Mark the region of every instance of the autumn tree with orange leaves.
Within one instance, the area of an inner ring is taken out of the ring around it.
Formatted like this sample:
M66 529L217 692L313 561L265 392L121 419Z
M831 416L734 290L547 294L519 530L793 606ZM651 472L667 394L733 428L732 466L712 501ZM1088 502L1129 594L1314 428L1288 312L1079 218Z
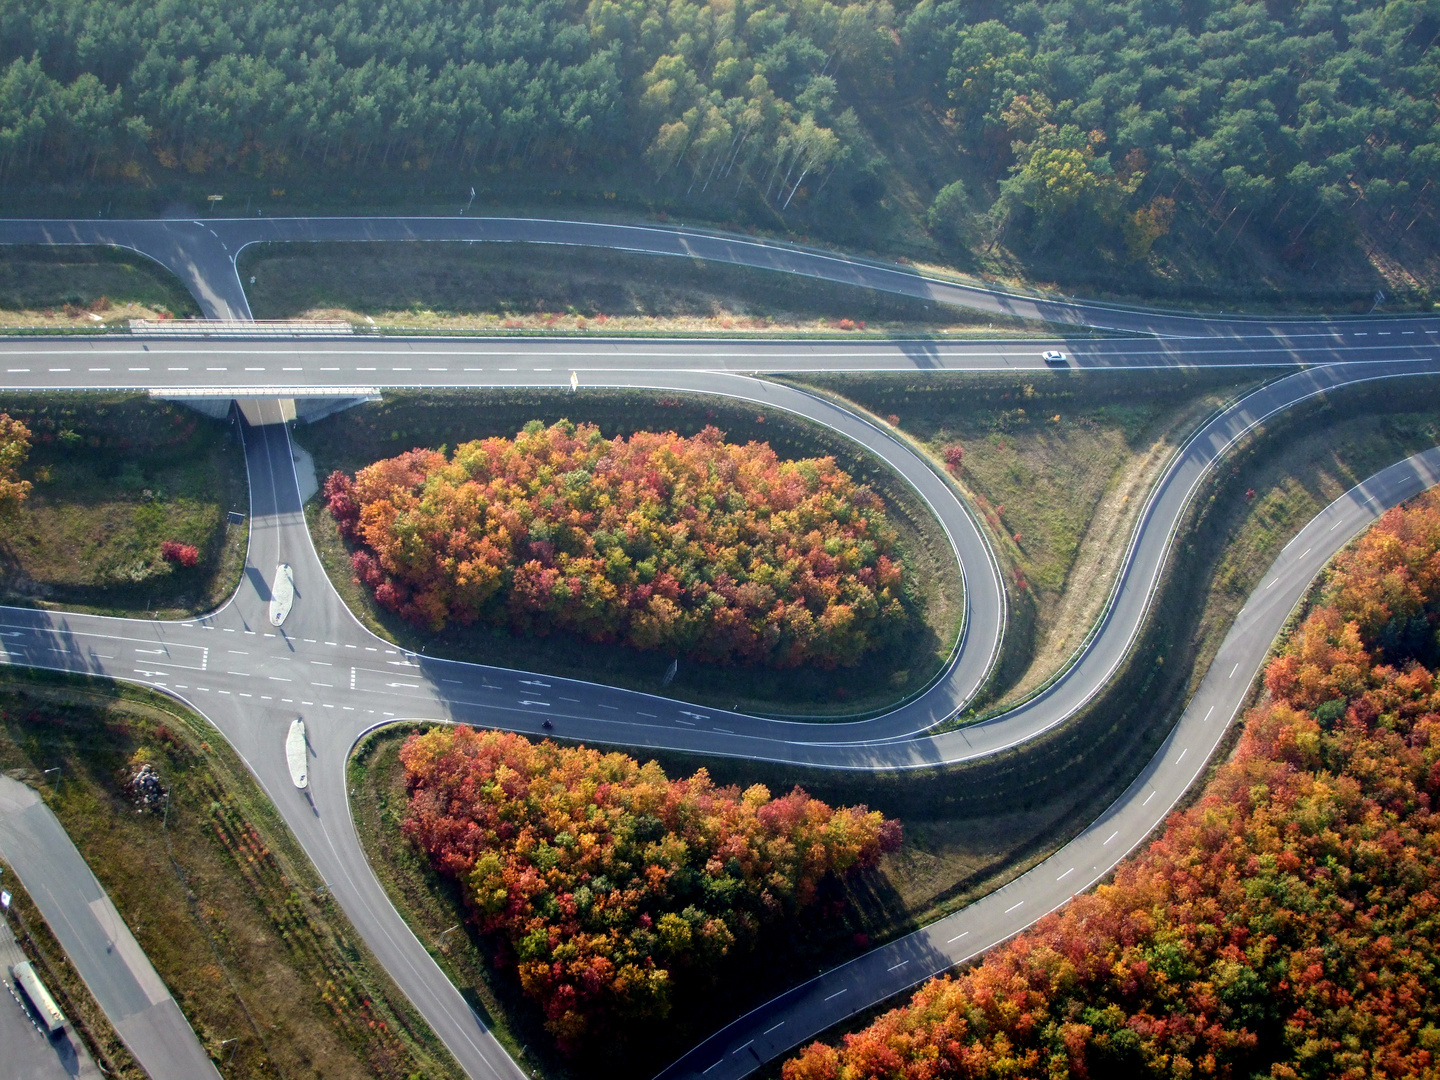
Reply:
M409 737L400 750L411 798L403 830L441 873L460 882L473 922L503 943L526 994L537 1001L562 1048L576 1050L595 1031L667 1015L674 978L701 978L725 955L752 945L761 927L806 908L823 878L873 864L881 852L899 847L899 824L863 807L834 809L798 789L776 798L764 787L716 787L703 769L685 780L670 780L655 761L642 765L627 755L530 741L519 735L462 727L439 728Z
M1192 809L1172 816L1162 837L1118 869L1114 882L1076 899L965 973L928 982L910 1001L834 1047L815 1043L783 1067L784 1080L946 1080L952 1078L1270 1077L1275 1079L1434 1077L1440 1067L1440 825L1433 806L1440 791L1440 689L1435 678L1437 613L1440 609L1440 496L1432 492L1412 507L1392 510L1336 563L1323 598L1266 670L1267 700L1247 714L1241 743Z
M850 665L897 634L907 621L894 533L878 497L837 468L832 458L782 461L766 443L728 444L713 426L690 438L649 431L607 441L595 426L560 422L546 429L536 420L512 440L493 438L461 444L452 454L419 449L367 466L353 478L334 472L324 486L329 508L346 536L359 545L352 558L355 571L381 604L430 629L488 618L529 632L565 629L595 641L621 641L633 647L723 663Z

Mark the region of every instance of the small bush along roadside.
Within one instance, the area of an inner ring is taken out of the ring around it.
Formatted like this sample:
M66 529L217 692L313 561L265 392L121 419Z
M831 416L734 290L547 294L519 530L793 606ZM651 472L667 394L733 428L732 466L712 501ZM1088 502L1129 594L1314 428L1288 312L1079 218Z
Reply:
M936 980L837 1048L816 1043L783 1067L785 1080L925 1077L1188 1075L1298 1077L1429 1075L1440 1059L1440 955L1434 923L1440 889L1440 819L1431 808L1440 786L1440 690L1435 677L1440 599L1440 494L1431 492L1412 507L1392 510L1336 566L1321 602L1266 670L1267 700L1249 713L1235 758L1220 767L1196 806L1172 817L1162 837L1119 869L1115 882L1075 901L961 976Z
M171 540L167 540L161 543L161 555L163 559L176 563L184 567L193 567L197 564L199 557L198 549L194 546Z
M762 926L794 915L810 903L823 877L868 865L900 844L899 824L863 807L834 809L797 789L777 799L764 787L716 787L703 769L685 780L670 780L654 761L644 765L623 754L531 742L519 735L460 727L412 735L400 750L411 798L403 830L441 873L459 881L472 918L481 930L497 937L526 994L543 1006L547 1027L565 1050L575 1051L594 1035L617 1036L616 1026L664 1017L669 1010L673 979L701 979L725 955L753 944Z
M432 630L485 618L534 634L562 628L589 638L722 663L762 663L777 667L851 665L902 630L908 618L902 599L902 565L892 555L896 537L878 496L824 458L782 462L766 443L729 444L714 426L687 438L668 431L605 439L595 425L534 421L512 439L493 438L463 443L452 453L419 449L367 466L352 477L334 472L324 486L329 509L348 537L362 545L353 558L354 570L381 604Z

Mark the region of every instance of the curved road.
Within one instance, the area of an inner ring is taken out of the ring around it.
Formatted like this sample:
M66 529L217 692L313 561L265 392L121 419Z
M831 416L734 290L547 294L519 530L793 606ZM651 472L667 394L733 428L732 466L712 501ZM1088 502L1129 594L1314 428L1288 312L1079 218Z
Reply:
M1333 323L1316 320L1267 325L1054 305L1032 309L1050 321L1094 321L1188 339L1087 343L1078 363L1119 366L1188 363L1322 363L1272 383L1213 417L1173 460L1145 506L1110 607L1084 655L1045 694L987 723L933 737L922 733L963 706L987 674L1003 629L1003 589L983 537L944 481L902 444L842 408L795 390L712 369L934 368L1039 364L1009 347L918 344L825 345L562 342L145 342L109 339L18 342L0 348L8 386L280 389L567 382L570 369L583 370L585 385L637 386L716 393L792 410L854 437L894 466L934 508L956 546L967 580L967 629L951 667L929 691L884 717L842 724L799 724L731 714L595 685L407 655L364 633L329 587L305 529L285 426L273 423L246 431L254 518L245 582L231 603L205 619L169 624L3 609L0 638L8 662L103 674L156 687L183 699L212 720L243 755L374 952L473 1077L519 1075L395 913L367 867L348 816L344 761L358 734L390 719L447 719L537 733L547 719L566 737L842 768L905 768L971 759L1016 745L1062 722L1099 691L1134 640L1189 497L1215 460L1254 424L1308 396L1352 382L1433 374L1436 318ZM1149 832L1202 768L1294 602L1329 555L1382 509L1428 486L1436 462L1424 456L1393 467L1332 506L1293 543L1249 602L1166 748L1104 817L1045 864L960 913L799 987L719 1033L665 1072L669 1076L737 1077L816 1032L1012 934L1104 873ZM317 222L85 223L2 223L0 240L45 225L33 239L97 242L90 226L133 230L155 255L154 231L168 229L196 275L222 285L195 289L201 297L225 294L213 257L192 242L200 226L233 257L243 238L358 239L335 231L437 230L511 230L488 239L537 239L539 227L560 229L558 242L675 244L727 244L734 261L799 260L779 268L884 287L956 290L966 303L1049 304L920 279L905 272L772 245L631 227L445 219L362 221ZM290 786L283 751L284 732L295 715L305 715L316 760L305 796ZM294 613L279 632L267 624L268 585L280 560L295 567Z

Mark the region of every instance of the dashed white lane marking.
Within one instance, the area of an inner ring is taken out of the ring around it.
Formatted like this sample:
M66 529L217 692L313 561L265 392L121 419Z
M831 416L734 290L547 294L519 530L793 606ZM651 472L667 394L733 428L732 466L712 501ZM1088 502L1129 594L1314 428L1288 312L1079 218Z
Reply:
M317 666L334 666L333 663L320 661L316 660L311 660L310 663Z
M751 1046L754 1041L753 1039L732 1051L731 1054L733 1056L740 1053Z
M597 707L613 711L619 711L619 707L605 704L597 703Z
M338 371L341 369L338 367L322 367L319 369L323 372L329 372Z
M723 1063L723 1058L701 1071L703 1076L711 1071Z
M147 372L151 369L147 366L148 367L130 367L127 369L131 372Z
M716 732L726 734L732 735L735 733L731 730L717 727L712 729Z
M836 998L849 991L847 987L840 990L822 999L827 1002Z
M1188 752L1188 747L1184 749L1174 763L1178 766Z
M263 367L245 367L243 371L250 372L262 372L266 369Z
M108 367L92 367L87 370L92 373L108 373L111 369Z
M1331 526L1329 531L1334 531L1334 529L1339 527L1340 524L1342 524L1343 518L1342 520L1338 520Z
M1215 706L1212 705L1204 718L1204 721L1207 721L1214 712Z
M690 721L682 720L677 719L675 722L682 725L686 726L695 727L695 723Z
M968 935L970 931L965 931L960 934L947 940L947 944L953 943Z
M1023 900L1008 908L1003 914L1009 914L1013 912L1019 908L1023 905L1025 901Z
M188 366L172 366L167 368L168 371L177 372L188 372L189 368Z
M1279 582L1279 578L1273 579L1265 588L1267 592L1272 587Z
M1232 679L1238 670L1238 661L1232 669L1232 671L1228 677Z
M1103 843L1102 846L1106 846L1118 836L1118 829L1110 835Z
M29 373L30 369L28 368L8 368L6 373Z
M1142 809L1155 795L1157 790L1152 790L1142 804Z
M1057 882L1062 880L1066 877L1073 873L1075 868L1071 866L1071 868L1067 870L1056 878Z
M784 1026L785 1022L781 1021L761 1034L767 1035L775 1031Z
M911 961L907 960L904 960L886 969L889 972L897 970L902 967L906 966Z
M272 676L266 677L271 681L291 682L292 680L287 678Z
M1300 557L1302 559L1311 552L1312 548L1307 548L1305 552L1304 551Z
M637 711L637 715L642 716L649 718L658 718L656 714L652 714L650 713Z
M67 373L71 371L71 368L67 367L53 367L48 369L50 373Z

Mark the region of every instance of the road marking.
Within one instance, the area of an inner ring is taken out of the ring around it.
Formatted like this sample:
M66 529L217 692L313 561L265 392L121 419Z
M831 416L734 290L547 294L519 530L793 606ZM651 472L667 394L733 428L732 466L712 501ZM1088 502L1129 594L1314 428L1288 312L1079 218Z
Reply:
M319 369L323 372L339 371L341 369L338 367L322 367Z
M910 961L908 960L904 960L886 969L888 972L897 970L902 967L907 965Z
M253 677L251 673L247 673L234 671L227 671L226 674L232 676L248 678Z
M676 723L692 727L692 728L696 726L695 723L689 721L676 719Z
M702 1070L702 1075L708 1074L709 1072L723 1063L723 1058L716 1062L706 1069Z
M392 367L392 371L401 372L409 372L414 369L410 367Z
M1311 552L1312 548L1307 548L1305 552L1304 551L1300 557L1302 559Z
M250 372L262 372L266 369L263 367L245 367L243 371Z
M1152 799L1156 793L1156 789L1152 789L1151 793L1147 797L1142 804L1142 809Z
M169 371L175 371L188 372L189 369L188 366L184 367L179 367L174 366L166 368Z
M763 1032L762 1035L767 1035L775 1031L784 1026L785 1021L784 1020Z
M1278 578L1271 581L1265 588L1266 592L1267 591L1275 586L1274 585L1278 583Z
M30 369L28 368L10 368L6 370L9 373L29 373Z
M844 988L822 999L826 1002L834 999L848 992L848 988Z
M1056 879L1057 882L1062 880L1066 877L1073 873L1075 868L1072 867L1060 875Z
M597 703L597 707L614 711L619 711L619 707ZM569 700L567 699L561 699L564 700Z
M1118 836L1118 830L1114 832L1103 842L1102 846L1106 846Z
M733 735L735 733L731 730L717 727L712 729L717 732L727 734Z
M645 712L641 712L637 711L637 715L642 716L649 718L658 718L656 714L653 714Z
M441 682L443 683L455 685L463 685L462 680L446 679L442 679ZM571 700L569 699L561 699L564 700ZM353 672L355 669L351 668Z
M1238 670L1238 661L1232 669L1232 671L1228 677L1228 678L1232 679Z
M291 682L291 679L273 676L266 677L271 681Z
M418 684L413 684L393 682L385 684L390 688L407 688L418 689L420 688ZM528 704L525 702L521 702L521 704Z
M372 372L377 370L377 368L372 366L373 367L357 367L356 371L367 371Z
M72 369L68 367L53 367L48 370L52 373L62 373L60 372L69 373Z
M229 369L225 367L207 367L207 372L224 372Z
M317 666L334 666L333 663L311 660L310 663Z
M88 369L90 373L108 373L111 369L107 367L93 367Z
M731 1052L732 1056L740 1053L751 1046L755 1040L752 1039L746 1043Z
M282 367L282 372L298 372L304 369L301 367Z
M966 936L971 932L965 931L960 934L947 940L947 945L955 942Z
M1188 747L1184 749L1174 763L1178 766L1188 752Z
M1025 901L1022 900L1016 904L1007 909L1003 914L1008 914L1016 910L1023 905Z
M1204 721L1207 721L1214 712L1215 706L1212 705L1207 713L1204 718Z

